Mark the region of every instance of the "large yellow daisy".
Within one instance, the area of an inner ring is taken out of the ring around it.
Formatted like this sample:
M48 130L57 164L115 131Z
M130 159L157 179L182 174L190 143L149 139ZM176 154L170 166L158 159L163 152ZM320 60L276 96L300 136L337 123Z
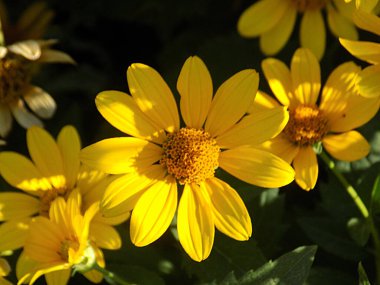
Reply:
M166 231L173 219L177 208L178 184L184 187L179 203L177 218L177 226L180 243L193 260L200 261L206 259L209 255L213 244L215 227L225 234L237 240L247 240L251 235L251 220L243 202L235 190L214 175L218 167L246 182L264 187L279 187L290 183L294 178L294 171L286 162L270 153L256 149L255 147L278 134L284 127L288 119L286 110L281 107L265 112L250 115L246 114L255 97L259 80L258 74L253 70L244 70L234 75L220 86L213 98L213 85L208 69L200 58L195 56L187 59L180 73L177 83L177 88L180 95L180 107L184 126L180 127L180 119L174 97L168 86L158 72L145 64L133 64L128 68L127 77L130 92L132 96L118 91L103 91L96 98L96 105L102 116L115 127L131 136L106 139L84 148L81 152L81 160L90 166L111 174L125 174L110 184L101 203L101 210L105 216L118 215L133 209L130 226L131 241L138 246L145 246L156 240Z
M27 128L33 125L42 126L42 122L38 117L45 119L52 117L55 111L56 107L55 101L47 92L40 88L31 84L31 80L37 64L55 62L70 63L74 62L70 56L62 52L50 48L56 41L40 41L29 40L20 42L4 47L0 45L0 136L4 137L8 134L12 126L12 113L16 120L22 127ZM28 108L36 114L29 112Z
M80 164L79 155L81 144L77 131L71 126L64 127L58 135L57 141L46 131L38 126L27 129L27 144L32 160L16 152L6 151L0 153L0 172L3 178L14 187L24 192L0 192L0 199L0 221L5 221L0 227L0 251L13 250L24 246L25 239L29 232L29 225L34 217L39 216L47 217L50 210L51 203L59 197L67 198L74 189L78 190L82 197L82 211L85 212L92 204L100 201L107 185L115 179L99 171L92 170ZM121 247L121 240L118 232L114 229L113 225L119 224L127 219L130 214L126 213L112 218L105 218L98 214L92 220L89 234L91 239L97 246L107 249L117 249ZM101 274L97 274L95 280L101 279Z
M292 57L290 69L282 62L274 58L267 58L261 63L266 78L273 93L281 104L288 107L290 119L287 125L280 135L264 144L264 149L268 149L290 163L292 162L296 173L295 179L299 186L306 190L314 189L318 175L318 168L317 159L313 147L321 143L324 149L337 160L352 161L362 158L368 154L370 147L365 138L354 129L361 126L367 122L375 115L379 108L380 98L368 99L358 95L354 88L356 79L361 68L350 61L342 64L332 71L321 91L320 67L317 59L313 53L307 49L299 48ZM251 111L256 111L258 109L274 107L280 104L271 97L261 92L257 97Z
M341 44L354 56L371 64L360 72L357 84L359 93L364 96L369 98L378 97L380 96L380 84L379 80L380 72L380 43L377 43L365 41L356 41L340 38ZM356 25L365 30L380 36L380 18L373 14L358 9L354 14L353 18Z
M83 271L91 269L94 263L98 261L97 248L92 245L89 236L90 222L98 210L98 205L94 204L87 209L82 215L81 204L81 196L78 190L74 190L69 196L66 203L65 198L59 197L53 201L49 211L49 217L37 217L32 223L31 228L24 249L24 255L18 265L19 269L19 284L26 282L33 284L40 276L45 275L47 284L66 285L70 277L72 269Z
M325 10L327 14L327 23L332 33L337 37L341 37L356 40L358 37L358 33L352 21L352 13L356 8L354 2L346 3L348 1L342 0L259 0L246 9L239 18L237 27L240 35L244 37L260 37L260 47L264 54L269 55L273 55L277 53L284 47L293 31L296 23L297 13L302 15L299 34L301 46L312 50L319 60L321 59L325 51L326 39L326 30L322 12Z

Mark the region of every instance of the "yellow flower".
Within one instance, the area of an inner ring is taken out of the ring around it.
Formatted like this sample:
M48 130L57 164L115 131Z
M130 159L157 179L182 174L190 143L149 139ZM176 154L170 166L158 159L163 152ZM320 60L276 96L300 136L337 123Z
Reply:
M101 210L105 216L112 216L133 210L131 218L130 231L131 241L138 246L145 246L156 240L166 231L173 219L177 208L177 182L183 186L183 192L178 205L177 226L180 243L193 260L200 261L206 259L209 255L213 244L215 227L226 235L238 240L247 240L251 235L251 220L243 202L235 190L226 183L215 177L215 171L219 167L246 182L264 187L277 187L290 183L294 178L294 171L287 163L270 153L257 150L255 146L278 134L284 127L288 119L286 111L282 107L257 114L245 115L254 98L258 87L258 74L253 70L244 70L234 75L220 86L213 99L213 89L211 77L207 68L201 59L195 56L187 59L180 73L177 83L177 88L180 95L180 108L185 127L180 128L180 120L174 96L166 83L156 70L144 64L132 64L127 71L127 79L131 95L117 91L103 91L96 98L97 108L104 118L116 128L130 136L102 140L81 150L81 159L85 164L111 174L125 174L110 184L101 203Z
M0 153L0 173L7 182L16 188L24 191L26 193L10 192L0 192L0 204L3 205L0 210L0 221L6 221L0 227L0 251L11 250L24 246L25 239L28 234L31 218L37 215L47 217L49 212L51 203L59 197L67 198L74 189L78 189L82 196L82 211L84 212L94 203L100 201L107 185L115 179L98 171L92 170L80 164L79 155L81 144L76 130L71 126L64 127L59 134L56 142L44 129L35 126L27 130L27 144L32 160L15 152L5 151ZM126 214L112 218L104 218L98 213L92 221L90 229L90 238L99 248L112 249L118 249L121 245L120 236L113 226L126 220L130 214ZM97 278L101 278L100 274Z
M371 98L380 96L380 84L379 80L380 72L380 43L377 43L365 41L353 41L341 38L340 39L341 44L354 56L371 64L360 72L357 84L358 90L360 94L366 97ZM358 9L354 14L353 18L356 25L361 28L380 36L380 18L377 16Z
M94 204L87 209L83 216L81 212L81 196L79 192L75 190L69 196L66 203L65 198L59 197L52 202L49 213L49 218L40 216L32 222L29 234L25 244L23 258L19 261L17 266L21 272L18 272L19 280L18 285L27 282L32 285L41 275L46 275L47 283L49 284L66 285L70 277L72 269L84 272L91 269L95 262L98 262L97 257L97 253L98 249L91 243L89 236L90 222L98 210L98 204ZM23 276L19 275L23 272Z
M6 44L10 44L25 40L36 39L40 39L44 34L54 16L54 12L47 7L46 3L39 1L32 4L23 11L16 23L11 23L8 16L8 12L5 5L4 5L3 1L0 1L0 14L1 24L5 39Z
M10 45L6 47L0 46L0 136L5 137L10 130L12 125L12 113L18 123L25 128L35 125L42 125L42 121L33 114L29 112L25 105L25 102L29 108L41 118L46 119L52 117L55 111L56 107L55 101L47 92L40 88L31 84L31 79L37 64L42 63L62 62L63 63L73 63L72 58L65 53L49 48L56 41L40 41L28 40Z
M323 9L327 14L327 23L332 33L337 37L342 37L354 40L358 39L358 33L352 21L352 13L355 8L355 2L347 3L343 0L260 0L253 4L245 10L239 18L237 26L239 34L244 37L260 37L260 47L264 54L269 55L273 55L277 53L284 47L291 35L296 23L297 13L302 15L299 34L301 46L312 50L319 60L322 58L325 50L326 40L326 30L323 15Z
M282 62L273 58L267 58L262 63L264 74L273 93L281 104L288 107L290 116L288 124L280 135L272 140L264 143L264 149L268 149L290 163L292 162L296 173L295 178L296 182L305 190L313 189L316 183L318 175L318 167L316 155L313 149L314 145L321 143L328 153L338 160L351 161L360 159L368 154L370 147L365 138L358 132L353 129L361 126L370 120L379 109L380 99L368 99L358 95L355 91L354 86L360 67L351 62L345 62L332 71L321 91L320 67L317 59L312 52L307 49L301 48L294 53L291 63L290 69ZM267 95L261 92L257 97L251 111L264 108L278 106L279 103Z
M8 263L4 258L0 258L0 285L11 285L13 284L4 278L4 277L8 275L10 273L11 269Z

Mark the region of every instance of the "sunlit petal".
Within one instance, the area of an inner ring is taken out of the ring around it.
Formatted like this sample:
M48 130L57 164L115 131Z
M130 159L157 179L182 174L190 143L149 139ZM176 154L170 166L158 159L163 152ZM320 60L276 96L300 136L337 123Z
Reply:
M40 209L40 201L34 197L30 195L22 193L12 192L0 192L0 221L3 221L29 217L37 213Z
M308 191L314 188L317 181L318 175L318 165L316 155L312 147L300 147L298 153L294 159L293 164L296 173L295 178L298 185L304 190Z
M300 40L302 48L307 48L311 50L315 55L317 59L321 59L323 55L325 50L326 40L326 30L324 20L322 14L320 10L306 10L303 15L300 26Z

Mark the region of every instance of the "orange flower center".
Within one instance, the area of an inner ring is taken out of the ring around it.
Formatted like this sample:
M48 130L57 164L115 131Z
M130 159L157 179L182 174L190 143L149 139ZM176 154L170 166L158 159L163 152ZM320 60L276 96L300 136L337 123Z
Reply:
M165 166L170 174L174 176L179 182L182 185L189 183L200 183L206 179L214 176L215 170L219 165L218 161L220 150L220 148L207 131L191 128L182 128L178 131L168 135L168 140L162 145L164 153L160 161L160 164Z
M328 130L328 121L321 110L317 106L303 105L299 105L294 109L289 111L289 120L283 132L288 139L292 142L298 145L303 146L308 146L318 142L327 134Z
M40 215L42 216L49 217L49 212L51 204L57 197L62 197L66 198L70 191L69 192L67 188L58 188L60 189L55 189L44 191L43 190L43 194L40 197Z
M8 103L22 96L25 90L29 84L31 77L30 66L26 60L21 58L17 56L7 56L0 60L0 103Z
M290 0L299 12L304 12L307 10L317 10L322 8L325 7L328 0Z
M73 257L73 254L78 251L79 247L79 243L77 239L75 238L71 239L66 239L61 242L61 246L60 249L59 254L64 261L69 262L70 262Z

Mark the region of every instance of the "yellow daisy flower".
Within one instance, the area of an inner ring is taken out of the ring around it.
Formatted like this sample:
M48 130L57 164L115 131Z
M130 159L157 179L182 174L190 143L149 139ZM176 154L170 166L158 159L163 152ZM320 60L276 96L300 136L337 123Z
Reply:
M180 127L180 119L173 94L166 83L156 70L144 64L132 64L127 71L127 79L131 95L117 91L103 91L96 98L96 104L99 111L106 120L116 128L131 136L106 139L84 148L81 152L81 160L90 166L110 174L125 174L110 184L101 203L101 210L105 216L112 216L133 210L130 225L130 236L133 243L138 246L148 245L160 237L171 224L177 208L178 184L183 185L183 192L178 205L177 226L180 244L193 260L200 261L206 259L209 255L213 244L215 227L223 233L237 240L247 240L251 235L251 220L243 202L236 191L226 183L214 176L218 166L245 182L264 187L279 187L290 183L294 178L294 171L287 163L270 153L256 149L255 146L278 134L286 124L288 117L284 108L279 108L257 114L245 115L254 98L258 87L259 77L255 70L244 70L234 75L220 86L214 97L211 77L207 68L201 59L195 56L187 59L180 73L177 83L177 88L180 95L180 106L184 127Z
M358 90L360 94L366 97L371 98L380 96L380 85L379 81L380 71L380 43L377 43L365 41L353 41L341 38L340 39L341 44L354 56L371 64L360 72L357 84ZM353 18L356 25L361 28L380 36L380 18L377 16L361 10L357 10L354 14Z
M279 136L265 143L263 147L293 164L296 173L295 179L299 186L307 191L313 189L316 183L318 175L318 167L316 155L313 149L314 145L321 143L328 153L338 160L351 161L360 159L368 154L370 147L365 138L358 132L354 130L367 122L377 113L380 103L380 99L367 99L357 94L354 87L360 68L352 62L346 62L333 69L321 91L320 65L314 54L307 49L299 48L292 57L290 69L282 62L273 58L267 58L262 63L264 74L273 93L281 104L289 109L289 121L285 128ZM251 112L259 109L279 106L278 102L261 91L252 107Z
M39 1L35 2L25 9L20 16L16 22L17 23L12 23L9 18L7 9L3 1L0 1L0 17L2 29L4 34L5 42L8 44L10 44L25 40L36 39L42 38L50 23L53 18L54 14L52 10L48 8L45 2Z
M83 213L94 203L100 201L107 186L114 178L80 164L79 155L81 144L77 131L71 126L64 127L59 134L56 142L43 128L35 126L27 130L27 144L32 160L16 152L6 151L0 153L0 172L3 178L14 187L26 193L10 192L0 192L0 202L3 206L0 210L0 221L6 221L0 227L0 251L11 250L24 246L26 236L28 235L30 221L37 215L47 217L50 210L51 203L59 197L67 198L74 189L80 191L83 200L82 207ZM98 213L92 221L90 229L90 238L99 248L112 249L118 249L122 246L120 236L113 226L121 223L129 217L129 213L111 218L104 218ZM95 277L101 280L101 274Z
M10 274L11 269L9 264L4 258L0 258L0 285L11 285L13 284L4 278L5 277Z
M56 107L55 101L47 92L40 88L31 84L32 76L37 64L42 63L50 63L55 62L70 63L74 62L70 56L62 52L50 48L55 41L40 41L29 40L20 42L4 47L0 45L0 136L5 137L9 132L12 125L12 113L18 123L25 128L35 125L42 126L42 122L38 117L45 119L52 117L55 111ZM29 112L25 105L26 104L37 116Z
M98 204L94 204L88 208L83 216L81 209L81 196L79 192L75 190L68 196L67 203L64 198L59 197L52 202L49 213L49 218L40 216L32 222L30 231L24 247L24 257L18 265L20 271L25 274L19 279L18 285L27 282L32 285L40 276L45 275L48 284L65 285L67 284L71 274L71 270L82 271L90 270L97 261L97 250L91 242L89 237L90 223L92 219L98 210Z
M263 53L267 55L273 55L279 52L285 45L289 39L294 29L298 13L302 15L299 34L301 46L312 50L319 60L322 58L325 50L326 40L326 30L322 12L325 10L327 15L327 23L332 33L337 37L342 37L354 40L358 39L358 33L352 21L352 13L355 9L355 2L347 3L343 0L260 0L250 6L243 12L238 21L237 28L240 35L247 38L256 37L260 37L260 47Z

